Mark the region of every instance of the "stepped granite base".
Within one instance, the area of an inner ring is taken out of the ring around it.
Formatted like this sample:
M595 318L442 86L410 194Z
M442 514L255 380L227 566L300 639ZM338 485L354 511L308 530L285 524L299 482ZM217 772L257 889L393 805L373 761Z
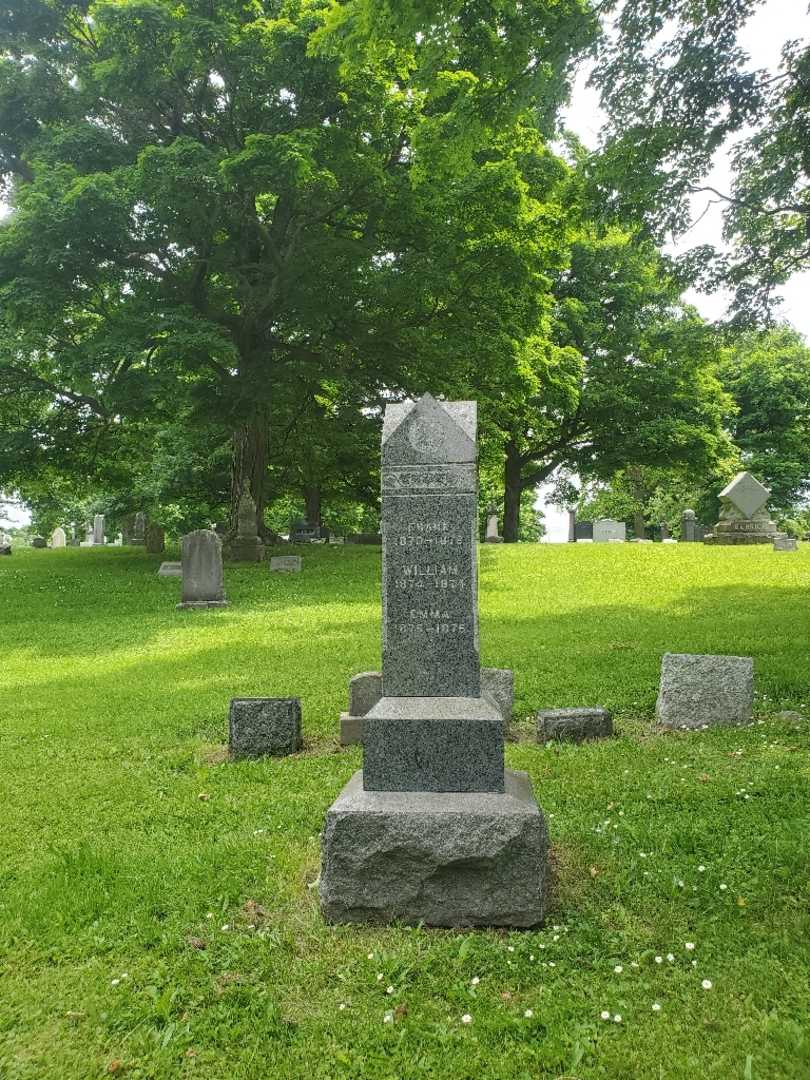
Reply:
M452 793L364 791L362 771L356 772L327 813L322 842L321 905L325 920L335 923L403 923L450 927L477 926L534 927L544 920L549 873L547 828L526 773L507 771L505 793Z

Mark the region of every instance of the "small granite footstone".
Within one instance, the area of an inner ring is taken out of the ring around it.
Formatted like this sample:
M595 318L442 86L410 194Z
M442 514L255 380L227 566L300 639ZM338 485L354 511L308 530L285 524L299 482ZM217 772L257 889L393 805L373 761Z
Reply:
M544 743L551 740L576 742L613 736L613 723L612 714L602 707L593 708L565 708L538 711L536 715L538 741Z
M270 558L269 563L269 570L275 572L294 573L301 572L302 566L302 556L275 556Z
M11 544L0 544L0 556L11 556L12 552L12 548Z
M285 755L297 752L303 745L301 730L301 709L300 700L296 698L249 698L231 700L229 719L229 747L232 758L253 758L270 755Z
M798 541L794 538L785 537L783 538L776 538L773 543L773 551L798 551Z
M514 704L514 673L512 669L491 668L483 667L481 671L481 684L482 694L491 700L501 714L504 726L504 732L508 733L512 719Z
M37 549L43 549L47 547L47 542L44 537L39 536L35 536L31 541L31 547Z
M163 577L182 577L182 562L177 562L165 561L167 562L162 562L157 572L158 576Z
M719 655L669 654L663 656L660 687L656 713L659 725L665 729L696 728L707 726L727 726L751 723L753 708L753 659L749 657Z
M525 773L508 771L503 793L380 792L364 790L362 773L357 771L328 812L322 842L323 858L319 890L323 916L331 923L423 923L434 926L500 926L533 927L543 922L548 888L548 836L544 818L534 799L530 781Z
M366 715L379 701L382 697L382 676L380 672L362 672L353 676L349 683L349 712L351 716L361 717Z
M383 697L365 717L363 732L364 758L364 783L367 790L453 792L503 792L504 786L503 719L495 706L485 698L436 698Z

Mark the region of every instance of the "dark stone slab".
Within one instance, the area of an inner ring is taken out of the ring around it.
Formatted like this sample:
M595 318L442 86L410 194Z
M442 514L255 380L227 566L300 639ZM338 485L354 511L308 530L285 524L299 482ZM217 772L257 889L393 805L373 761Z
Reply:
M353 776L327 814L322 841L322 866L319 887L323 916L332 923L401 923L452 927L471 926L538 926L544 919L548 887L548 836L544 818L535 801L527 774L507 771L503 793L479 793L381 792L364 790L362 772Z
M12 546L9 544L2 544L0 547L0 556L12 556Z
M674 729L737 725L751 723L753 714L754 671L752 658L726 655L678 654L666 653L662 661L661 678L656 713L659 726L669 729Z
M253 758L270 755L285 755L297 752L303 745L301 726L301 709L300 700L296 698L248 698L250 699L231 699L229 719L229 745L231 756L235 758Z
M188 534L182 538L182 600L177 608L206 607L222 607L227 606L224 590L222 547L219 537L211 530L198 530Z
M353 676L349 683L349 713L353 716L363 717L382 699L382 676L380 672L362 672Z
M364 759L364 784L368 790L458 792L498 792L504 790L503 718L493 704L484 698L392 698L387 696L382 698L365 717L363 731Z
M576 522L574 530L574 540L593 540L593 522Z
M613 736L613 723L612 714L604 708L593 708L568 708L537 711L536 717L538 741L543 742L554 740L576 742Z
M47 542L45 538L40 536L35 536L31 541L31 547L38 549L45 549L47 546Z

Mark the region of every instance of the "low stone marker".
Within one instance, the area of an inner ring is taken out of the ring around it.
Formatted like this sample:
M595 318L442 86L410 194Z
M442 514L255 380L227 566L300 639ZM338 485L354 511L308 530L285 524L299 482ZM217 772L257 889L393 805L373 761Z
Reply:
M795 538L783 537L779 537L774 540L773 547L773 551L798 551L798 543Z
M237 517L236 534L226 545L225 549L227 556L231 561L242 562L255 562L262 561L264 557L265 547L258 534L256 504L252 497L249 482L245 480L242 486L237 508Z
M366 715L382 697L382 672L363 672L354 676L349 682L349 711L340 714L340 743L344 746L359 744L363 742L363 722ZM508 735L513 713L514 699L514 672L510 669L490 668L482 667L481 672L481 691L498 709L503 719L504 734Z
M67 538L65 530L58 526L53 532L51 538L51 548L65 548L67 545Z
M43 549L47 547L47 542L44 537L40 536L35 536L31 541L31 547L37 549Z
M751 723L753 711L753 659L749 657L722 655L678 654L667 653L663 656L660 687L656 711L659 726L670 730L686 728L693 729L709 726L729 726Z
M229 747L232 758L254 758L271 755L278 756L295 753L303 747L301 723L301 706L299 698L243 698L231 700L229 716Z
M612 541L623 542L626 540L626 526L624 522L608 519L600 519L593 523L593 539L594 543L608 542Z
M216 533L210 530L195 530L182 538L182 600L177 609L223 607L228 606L224 591L223 568L221 543Z
M302 556L275 556L270 558L270 563L269 570L275 572L294 573L301 572L302 566Z
M488 511L488 515L486 527L485 538L485 543L502 543L503 540L498 531L498 513L496 507L490 507Z
M613 718L609 711L601 707L580 707L543 710L536 712L537 732L537 740L542 743L554 740L578 743L587 740L609 737L613 735Z
M163 577L182 577L182 562L164 561L166 562L162 562L157 572L158 576Z

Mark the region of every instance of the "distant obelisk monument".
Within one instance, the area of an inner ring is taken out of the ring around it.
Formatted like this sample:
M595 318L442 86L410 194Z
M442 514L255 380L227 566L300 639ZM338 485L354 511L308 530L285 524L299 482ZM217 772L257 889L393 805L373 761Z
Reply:
M418 401L387 406L382 437L383 622L382 697L364 717L364 770L355 774L326 815L320 893L324 915L330 922L403 922L450 926L477 925L535 926L543 920L548 873L548 835L527 774L504 771L504 719L493 700L481 692L477 592L477 412L475 402L439 402L427 394Z

